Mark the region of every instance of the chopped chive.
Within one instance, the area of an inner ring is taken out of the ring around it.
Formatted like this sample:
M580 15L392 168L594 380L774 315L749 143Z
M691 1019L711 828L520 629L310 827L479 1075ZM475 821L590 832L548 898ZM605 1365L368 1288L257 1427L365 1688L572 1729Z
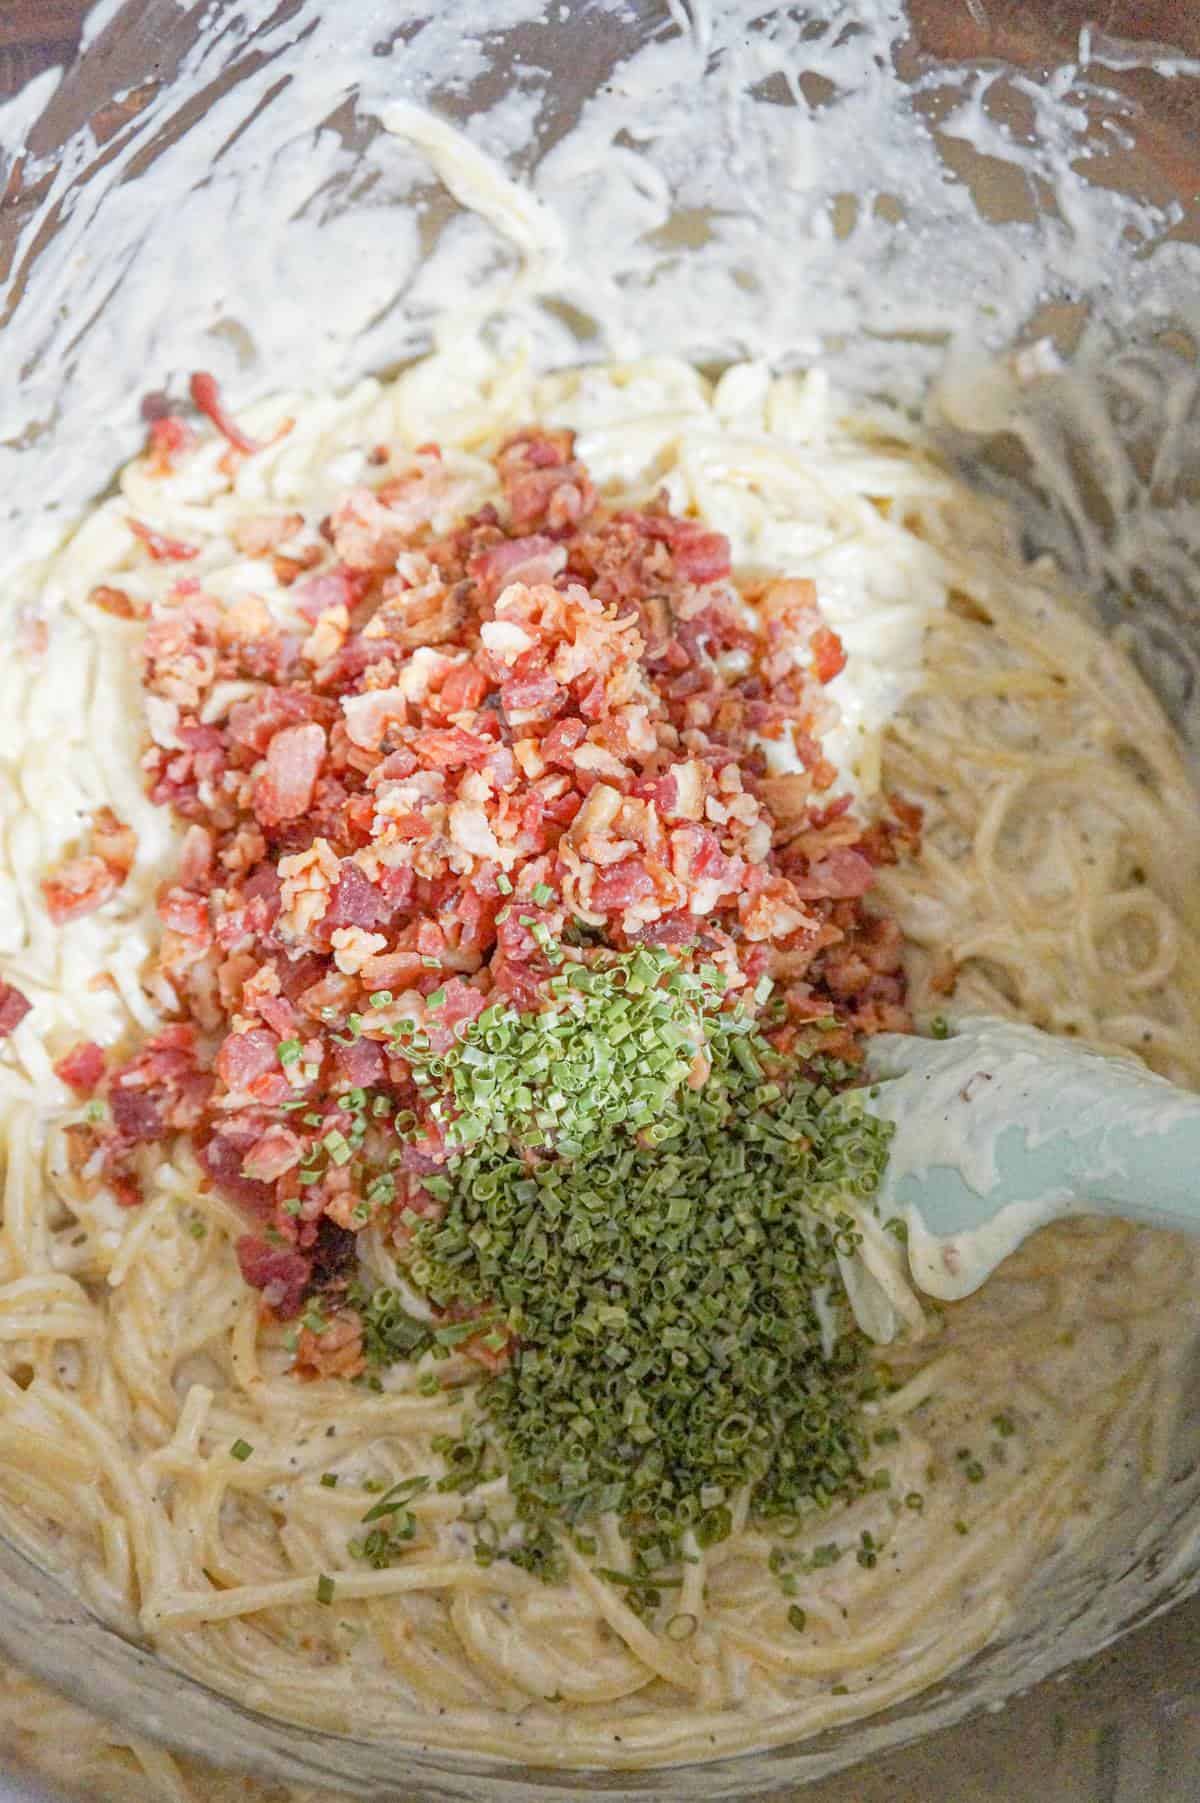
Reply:
M320 1574L317 1580L315 1595L317 1603L326 1606L332 1603L335 1593L335 1579L325 1574Z
M252 1445L242 1438L237 1438L230 1447L230 1453L232 1457L240 1462L244 1462L251 1457L253 1450Z

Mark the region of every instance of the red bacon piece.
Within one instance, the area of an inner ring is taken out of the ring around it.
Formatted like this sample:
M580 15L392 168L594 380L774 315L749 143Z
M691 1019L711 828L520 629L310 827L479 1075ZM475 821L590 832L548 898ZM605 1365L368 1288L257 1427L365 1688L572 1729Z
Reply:
M467 564L468 573L483 589L487 599L494 600L505 586L516 581L531 585L550 582L564 560L563 548L554 540L541 534L502 541L471 558Z
M386 1074L385 1060L383 1050L379 1044L371 1040L360 1038L349 1043L336 1045L334 1049L334 1060L339 1070L350 1085L362 1088L373 1087L383 1082Z
M147 446L147 456L151 471L155 476L166 476L174 472L177 457L189 449L195 441L195 433L184 420L174 415L166 414L150 421Z
M478 668L468 660L454 666L444 678L438 696L442 709L448 714L477 710L489 691L489 681Z
M336 927L355 926L369 929L381 924L389 918L393 910L380 889L370 882L358 865L351 860L344 860L341 866L339 878L333 889L329 905L323 919L323 926L331 931Z
M315 624L322 614L337 606L344 606L351 612L357 605L365 587L361 578L340 564L297 583L291 591L291 597L302 616Z
M271 1125L245 1155L242 1167L243 1176L258 1183L272 1183L299 1164L304 1154L304 1143L292 1130L279 1125Z
M55 925L63 925L94 912L114 895L120 886L120 878L100 857L89 855L68 859L51 874L42 879L41 886L47 910Z
M126 522L129 529L144 545L153 561L189 561L200 555L198 547L160 533L144 523L132 517L127 517Z
M847 659L841 639L827 626L818 626L812 636L811 645L814 670L820 682L825 685L844 669Z
M116 618L127 620L144 617L146 609L144 604L135 602L124 589L104 585L99 585L91 590L88 597L90 603Z
M197 409L208 417L216 428L235 449L247 455L252 455L264 447L244 433L230 417L223 404L218 384L213 376L206 372L196 372L191 376L189 387L191 398Z
M875 868L863 854L851 847L836 847L812 865L806 875L792 877L797 895L803 900L857 898L867 893L875 879Z
M445 769L481 765L493 747L491 741L457 727L419 731L412 736L411 746L414 753L428 768Z
M699 521L673 516L667 512L624 513L620 518L648 537L669 547L676 574L686 581L700 585L727 578L731 572L730 542L724 534L710 530Z
M589 905L597 913L622 912L638 902L655 896L657 891L655 882L643 861L635 858L628 858L602 869L598 875L589 899Z
M124 1138L135 1143L160 1141L167 1135L168 1127L159 1095L148 1088L125 1086L119 1081L110 1088L108 1099L114 1125Z
M264 1302L281 1320L291 1319L300 1312L312 1273L312 1264L309 1258L290 1248L276 1248L259 1236L247 1234L236 1240L235 1249L241 1274L249 1286L262 1292Z
M233 1094L248 1092L256 1080L279 1070L277 1037L266 1028L252 1028L247 1031L227 1034L217 1055L215 1066L217 1075Z
M318 723L311 723L286 728L273 735L268 746L266 771L255 787L254 812L264 825L271 826L299 818L311 807L326 748L326 733Z
M91 1095L102 1079L105 1069L105 1056L101 1047L93 1042L85 1041L76 1045L55 1062L54 1069L59 1078L81 1095Z
M545 713L556 703L565 698L565 692L548 671L515 678L503 684L500 691L502 703L507 714L538 712Z
M261 1135L261 1120L241 1120L234 1118L220 1126L199 1148L199 1161L219 1192L256 1215L266 1218L273 1211L275 1200L274 1187L244 1176L243 1166L246 1156Z
M14 986L0 979L0 1041L10 1035L31 1010L32 1004L25 995Z

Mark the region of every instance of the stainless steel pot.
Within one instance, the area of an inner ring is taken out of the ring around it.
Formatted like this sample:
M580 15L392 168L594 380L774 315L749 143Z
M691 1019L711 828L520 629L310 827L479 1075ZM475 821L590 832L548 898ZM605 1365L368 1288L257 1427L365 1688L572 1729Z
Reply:
M560 180L551 160L601 87L644 47L690 32L697 56L687 105L721 131L723 1L577 0L540 18L536 4L495 0L477 40L427 0L225 0L189 7L176 0L106 0L62 82L16 102L27 155L12 160L0 210L0 342L9 353L0 394L0 505L15 532L41 507L59 524L137 441L137 394L116 392L106 366L104 333L172 239L172 207L229 170L259 208L272 206L272 147L300 157L317 132L337 134L326 182L308 201L344 218L374 207L389 230L418 231L426 267L460 222L454 196L401 163L372 160L380 105L402 92L466 123L518 173ZM1111 612L1126 619L1177 721L1194 737L1200 623L1178 534L1191 532L1200 460L1193 360L1183 246L1194 246L1200 221L1200 67L1146 50L1154 40L1200 54L1200 12L1167 0L1115 0L1080 52L1086 7L993 0L914 0L902 25L898 8L851 0L809 10L813 44L875 22L909 106L960 206L961 234L947 238L899 168L875 237L877 261L854 315L878 352L859 382L917 394L954 332L904 332L920 272L912 234L926 233L931 292L958 242L980 247L980 281L956 288L964 341L1043 338L1104 368L1098 392L1121 432L1161 558L1127 551L1073 416L1051 391L1031 399L1042 431L1057 433L1073 475L1069 497L1033 482L1010 418L968 430L952 409L941 417L948 441L980 481L1019 497L1032 544L1053 543ZM1193 1795L1200 1742L1200 1605L1180 1601L1196 1589L1200 1419L1176 1446L1170 1498L1154 1522L1123 1520L1083 1567L1062 1568L1031 1600L1013 1634L927 1696L796 1749L637 1778L508 1770L319 1734L267 1720L181 1676L99 1622L10 1544L0 1541L0 1650L94 1709L195 1756L280 1779L326 1783L362 1798L784 1797L806 1782L824 1803L1054 1799L1056 1803L1179 1803ZM1028 164L978 154L947 122L974 82L1015 142L1035 143L1045 123L1035 100L1075 61L1088 185L1137 198L1146 235L1117 287L1107 257L1092 268ZM731 193L696 201L693 170L665 167L668 216L646 230L657 260L645 278L644 323L652 347L708 360L759 347L750 326L698 333L670 303L699 267L706 236L733 228L768 246L779 165L744 158ZM205 247L197 246L187 295L147 324L144 389L158 388L203 361L247 393L295 382L295 324L240 318L237 279L207 305ZM397 363L419 350L432 314L418 284L364 321L357 336L327 336L318 378ZM71 58L83 8L73 0L10 0L0 13L0 77L15 91L48 55ZM810 355L835 313L838 261L809 265L813 318L774 325L776 354ZM563 355L599 355L606 347L577 290L546 308L547 341ZM121 207L138 168L162 171L158 227L135 233ZM1041 258L1023 318L996 289L996 270ZM830 244L854 234L859 193L826 194L816 183L812 200L828 207ZM759 96L809 113L815 133L837 95L817 86ZM246 295L257 278L255 205L247 206L227 271L244 252ZM351 38L375 45L378 67L351 84L343 51ZM639 103L649 113L681 102L645 63ZM746 11L746 43L776 20L804 21L803 6ZM97 286L114 233L126 232L131 254L109 285ZM1030 1686L1114 1640L1119 1643L1060 1682ZM1155 450L1173 432L1170 484L1156 483ZM55 310L38 309L48 270L62 273ZM1145 273L1163 247L1170 277L1156 286ZM236 162L241 133L265 149ZM304 78L272 84L285 65ZM979 1711L1013 1696L1002 1715Z

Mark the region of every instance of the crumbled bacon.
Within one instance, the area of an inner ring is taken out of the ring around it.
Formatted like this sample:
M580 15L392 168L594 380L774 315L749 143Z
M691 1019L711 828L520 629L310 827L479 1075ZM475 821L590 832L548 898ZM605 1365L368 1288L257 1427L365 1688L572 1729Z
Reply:
M511 437L494 459L502 499L442 533L457 479L433 445L368 461L381 475L341 496L322 522L282 511L242 518L233 539L244 556L282 558L300 628L284 630L253 595L222 606L195 581L179 581L146 630L142 657L155 743L145 759L151 796L189 823L176 874L159 893L161 977L172 984L183 1018L104 1079L113 1122L100 1133L107 1181L122 1202L138 1201L138 1148L186 1131L208 1180L254 1224L237 1245L242 1274L278 1317L294 1315L314 1289L337 1296L332 1327L299 1336L301 1375L354 1375L362 1360L356 1320L340 1309L357 1231L369 1220L402 1244L406 1213L436 1219L442 1206L424 1185L449 1156L440 1127L404 1058L403 1032L417 1025L440 1056L493 1000L538 1008L558 967L546 949L565 934L612 948L665 945L682 960L715 962L744 1006L767 975L782 1006L764 1027L779 1050L803 1049L818 1018L829 1054L856 1059L863 1034L906 1023L898 930L863 906L877 868L917 843L920 813L893 799L888 816L863 828L821 747L836 713L825 690L846 659L805 578L738 588L726 538L658 501L618 513L600 501L568 431L532 429ZM66 906L93 905L90 876L109 882L133 854L119 822L99 822ZM241 455L255 448L227 418L209 378L198 376L192 397ZM770 776L763 742L789 751L793 774ZM493 1366L505 1361L480 1339L463 1350ZM395 1199L370 1192L377 1171L391 1172ZM418 1125L396 1136L394 1112Z
M0 1040L8 1037L32 1009L32 1004L16 987L0 979Z
M143 522L129 516L126 522L133 535L143 543L153 561L189 561L199 555L198 547L160 533Z
M187 452L195 442L195 433L185 421L171 414L165 414L150 420L147 448L147 460L150 471L154 476L163 477L174 473L178 457Z
M55 925L62 925L94 912L115 894L120 885L120 879L101 858L89 854L66 860L42 880L41 886L48 913Z
M81 1042L55 1062L54 1069L57 1076L80 1095L89 1095L93 1093L103 1077L105 1068L105 1056L101 1047L93 1042Z
M91 843L93 851L108 867L120 882L124 881L133 865L137 850L137 837L134 829L121 821L109 807L101 806L93 816Z
M833 849L828 855L811 864L806 876L792 878L796 893L806 900L864 896L872 885L875 877L874 865L858 851L848 846Z
M197 409L208 417L233 448L249 456L261 449L261 445L243 432L230 417L223 404L218 384L213 376L206 372L195 372L190 379L190 396Z
M107 807L101 807L93 816L90 852L65 859L42 880L41 887L48 912L57 926L92 913L117 893L132 868L137 848L136 834Z
M127 620L144 617L146 609L143 605L135 602L124 589L103 585L99 585L91 590L88 598L91 604L114 617Z
M303 1304L312 1270L311 1260L293 1249L273 1246L260 1236L246 1234L237 1239L235 1250L241 1272L248 1285L262 1292L264 1301L280 1319L289 1319L298 1314Z
M286 728L276 733L268 745L266 769L255 790L254 809L259 820L265 827L296 819L305 813L311 805L326 746L326 735L320 724L311 723Z
M319 1333L306 1325L301 1328L298 1335L294 1368L296 1375L305 1380L332 1377L350 1379L359 1375L365 1367L361 1323L358 1316L351 1311L346 1311L324 1326Z

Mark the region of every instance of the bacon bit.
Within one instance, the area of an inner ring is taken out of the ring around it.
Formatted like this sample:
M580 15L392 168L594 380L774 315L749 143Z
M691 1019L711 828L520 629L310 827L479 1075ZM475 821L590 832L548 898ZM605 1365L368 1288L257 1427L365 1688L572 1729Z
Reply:
M576 526L589 514L595 502L595 491L585 467L574 459L574 434L569 431L545 432L534 430L519 433L509 439L499 453L497 464L510 513L512 527L517 534L535 533L544 526L555 533Z
M506 1333L504 1347L497 1348L487 1344L492 1334L490 1330L471 1338L461 1344L458 1350L493 1376L505 1368L510 1362L517 1345L516 1337Z
M273 1210L275 1199L274 1189L246 1177L242 1173L243 1160L258 1134L253 1123L239 1121L235 1118L221 1124L209 1138L201 1143L199 1153L200 1163L220 1193L258 1217L268 1217Z
M819 740L835 712L823 690L845 657L808 581L794 578L741 594L732 584L728 541L660 503L618 516L600 503L568 431L518 433L493 460L504 498L436 537L434 520L453 513L454 476L431 451L404 455L379 490L359 486L338 498L315 543L298 514L253 515L234 530L242 554L277 560L307 629L281 631L262 602L221 609L193 580L179 582L144 634L144 671L154 743L146 762L152 796L190 824L177 873L161 890L158 976L170 979L184 1017L108 1079L114 1125L92 1143L110 1187L136 1201L135 1146L187 1131L208 1179L257 1226L238 1246L242 1272L276 1314L294 1314L313 1290L339 1290L365 1217L402 1243L405 1211L437 1219L443 1208L423 1186L448 1153L393 1028L414 1020L441 1054L493 1000L541 1008L554 967L546 949L574 915L613 948L664 945L685 961L712 959L745 999L770 974L783 1006L762 1027L780 1053L806 1046L806 1022L834 1015L822 1047L853 1062L867 1033L906 1025L899 929L863 906L874 872L914 841L921 823L902 805L864 831ZM300 1341L297 1370L312 1376L356 1372L362 1351L348 1327ZM350 1102L350 1091L377 1092L419 1126L400 1140L384 1114ZM395 1175L396 1199L363 1206L364 1177L386 1159ZM803 769L771 778L760 740L794 747ZM96 824L115 868L131 854L115 822ZM320 1143L331 1155L302 1193L296 1167ZM250 682L246 698L201 714L225 684ZM467 1354L496 1369L510 1354L467 1342Z
M349 614L357 605L360 598L361 584L358 578L344 566L338 565L308 579L297 587L292 598L299 612L309 621L315 623L324 612L341 607Z
M667 544L677 574L687 581L699 585L727 578L731 571L730 544L725 534L709 530L696 520L676 518L668 513L649 513L632 517L650 536Z
M103 806L94 813L91 840L93 852L107 865L119 882L124 881L135 861L137 850L137 835L133 828L121 821L109 807Z
M296 1375L306 1381L332 1377L354 1379L365 1369L361 1321L353 1311L345 1311L329 1322L319 1335L305 1325L299 1330L293 1368Z
M844 669L847 660L842 641L829 627L821 626L814 632L811 642L814 669L818 679L823 684L827 684Z
M315 723L285 728L273 736L268 747L266 771L255 787L254 807L257 818L268 827L299 818L310 808L326 748L326 735L323 727Z
M166 414L150 420L146 454L150 474L156 477L166 477L174 472L177 458L190 449L197 437L187 422L177 416Z
M236 549L249 557L258 558L276 550L284 541L294 536L304 525L303 515L296 513L284 515L256 515L243 518L235 522L231 532L232 541Z
M114 617L127 620L144 618L148 610L144 603L134 601L125 590L100 584L91 590L88 597L90 603Z
M0 1040L9 1037L15 1029L31 1010L33 1005L16 987L0 979Z
M894 794L888 794L887 804L892 816L899 824L894 836L906 851L915 854L920 846L924 821L924 809L920 806L909 802Z
M42 879L41 887L48 912L55 925L62 925L94 912L115 894L120 885L120 879L100 857L86 855L66 860L50 875Z
M259 442L247 436L230 417L223 404L218 384L213 376L206 372L194 372L190 379L189 390L192 401L199 411L207 416L235 450L251 456L263 448Z
M285 555L276 553L271 561L274 577L281 587L289 587L297 580L299 576L322 561L324 554L323 547L311 545L291 554Z
M148 1090L118 1085L110 1090L109 1102L114 1124L119 1132L128 1140L137 1143L158 1141L166 1136L168 1128L162 1113L159 1098Z
M239 1237L234 1246L240 1270L246 1283L262 1292L263 1301L281 1321L292 1318L300 1312L312 1272L311 1260L293 1249L277 1249L258 1236L248 1234Z
M137 519L127 516L126 523L129 529L144 545L153 561L187 561L199 556L199 548L162 534Z
M491 749L490 741L456 727L447 729L434 729L416 733L411 740L411 749L429 769L446 770L464 767L479 767L483 762Z
M134 1173L117 1170L109 1173L107 1180L109 1188L118 1206L125 1208L141 1206L145 1200L140 1181Z
M384 1081L386 1074L386 1064L382 1048L372 1040L362 1038L348 1044L336 1046L334 1057L338 1067L349 1084L365 1088L377 1085Z
M43 879L41 885L48 912L57 926L92 913L114 895L127 877L136 856L137 840L133 829L123 824L109 808L103 807L94 814L91 838L92 852L65 860Z
M948 953L937 964L929 978L929 985L937 994L948 996L953 995L957 986L959 965L952 955Z
M536 535L499 542L468 560L468 574L478 583L489 599L494 599L509 582L531 585L549 582L563 570L567 561L567 553L563 546L547 536Z
M304 1144L291 1129L272 1124L247 1154L242 1165L242 1175L256 1182L272 1183L299 1164L305 1152Z
M256 1028L240 1033L231 1033L223 1041L215 1062L216 1074L232 1093L248 1093L258 1079L278 1071L278 1042L274 1034L264 1028Z
M352 925L370 929L386 922L393 910L380 890L371 883L357 864L348 860L341 865L340 874L324 917L324 925L329 928Z
M438 693L438 699L444 712L450 715L460 712L472 712L479 708L487 694L489 685L487 677L470 662L463 662L453 666L444 678Z
M94 1042L87 1041L79 1043L55 1062L54 1069L57 1077L81 1095L89 1095L93 1093L103 1077L105 1068L105 1055L101 1047Z
M804 900L854 898L864 895L875 881L875 867L859 852L849 847L837 847L828 856L811 865L807 876L794 879L795 892Z

